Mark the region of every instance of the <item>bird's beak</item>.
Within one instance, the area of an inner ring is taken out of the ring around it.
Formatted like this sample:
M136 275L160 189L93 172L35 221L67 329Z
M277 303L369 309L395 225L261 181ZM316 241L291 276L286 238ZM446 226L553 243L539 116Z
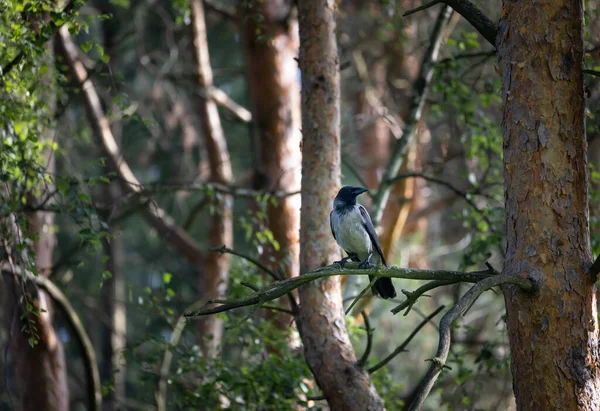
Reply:
M354 191L355 195L357 196L363 193L368 191L368 189L363 187L357 187Z

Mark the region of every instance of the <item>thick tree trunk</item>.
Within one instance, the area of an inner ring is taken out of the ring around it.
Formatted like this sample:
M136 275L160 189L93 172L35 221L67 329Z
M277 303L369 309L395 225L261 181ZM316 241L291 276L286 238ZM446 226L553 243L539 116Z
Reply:
M232 178L231 162L216 103L210 98L198 97L198 110L210 168L210 179L216 183L229 184ZM204 9L202 0L190 0L194 41L194 53L196 68L196 74L199 91L207 91L213 87L212 70L210 64ZM226 254L208 253L204 262L203 276L201 280L201 289L204 295L212 298L223 297L227 286L230 264L230 257ZM232 244L233 237L232 208L233 199L229 194L216 199L215 209L216 215L212 216L209 231L209 242L211 247L217 247ZM223 331L222 321L216 315L198 322L200 336L206 344L207 354L213 354L220 344ZM204 339L210 335L211 339Z
M506 287L505 293L512 358L514 389L518 408L524 410L600 410L600 377L598 369L598 330L594 279L586 272L591 259L588 224L587 169L582 68L583 46L583 17L582 2L577 0L537 1L504 2L504 16L500 23L498 37L499 60L503 83L505 188L508 246L504 271L539 281L539 292L536 296L527 295L513 287Z
M298 28L297 20L293 14L292 1L266 0L262 2L254 2L251 8L246 6L241 9L244 26L244 36L245 52L248 63L248 72L251 102L256 126L257 157L258 161L255 188L270 191L299 191L301 179L301 153L300 149L301 135L300 93L297 58L299 45ZM281 268L287 278L299 275L300 195L277 199L277 204L269 202L267 211L268 215L268 226L279 245L279 249L269 246L263 251L262 260L273 272ZM290 321L289 315L274 314L276 323L281 328L288 328ZM259 23L249 13L259 14L265 18ZM287 299L282 299L281 304L288 304ZM257 30L261 30L261 36L257 35Z
M299 1L300 43L300 66L302 73L302 124L303 136L301 234L300 268L302 273L326 265L339 256L339 252L332 238L328 222L333 198L339 188L340 178L340 110L339 65L335 32L335 1L331 0ZM384 406L373 385L367 372L356 365L357 360L346 330L342 303L339 277L332 277L303 286L300 290L300 312L297 320L303 343L308 364L331 409L336 410L383 410Z

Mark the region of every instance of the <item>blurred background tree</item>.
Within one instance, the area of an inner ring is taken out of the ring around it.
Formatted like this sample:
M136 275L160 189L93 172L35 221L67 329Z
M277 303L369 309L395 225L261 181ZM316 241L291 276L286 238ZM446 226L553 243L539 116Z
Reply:
M371 2L358 0L295 2L283 0L122 0L24 1L3 0L0 28L0 134L2 306L0 410L229 409L268 410L341 408L354 395L356 408L399 410L411 403L438 343L437 321L428 318L439 306L455 304L467 288L462 282L435 289L395 316L389 313L418 287L413 280L394 279L399 296L392 301L362 297L345 319L342 314L366 285L366 276L333 277L292 292L254 312L248 308L194 320L190 325L181 315L215 298L237 298L284 278L290 278L338 259L326 219L339 184L364 185L371 192L362 199L373 215L389 263L404 267L466 271L479 270L487 260L500 271L506 256L501 85L495 47L450 7L409 0ZM423 409L515 409L503 296L486 292L453 328L448 364ZM600 253L598 194L598 81L598 1L585 1L585 78L592 250ZM474 2L493 22L504 16L498 4ZM378 365L408 338L410 343L382 367Z

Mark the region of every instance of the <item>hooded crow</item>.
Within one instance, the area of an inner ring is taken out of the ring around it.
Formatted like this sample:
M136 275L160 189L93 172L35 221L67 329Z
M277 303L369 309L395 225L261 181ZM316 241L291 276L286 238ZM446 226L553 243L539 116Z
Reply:
M338 193L334 200L333 209L330 214L330 225L333 236L337 243L346 253L348 256L337 262L342 268L349 259L355 262L360 262L359 268L371 268L377 265L378 258L383 265L387 266L378 238L369 214L365 208L356 202L356 197L369 190L362 187L345 186ZM385 299L397 296L391 278L378 278L372 288L373 295L378 295ZM369 276L370 282L373 276Z

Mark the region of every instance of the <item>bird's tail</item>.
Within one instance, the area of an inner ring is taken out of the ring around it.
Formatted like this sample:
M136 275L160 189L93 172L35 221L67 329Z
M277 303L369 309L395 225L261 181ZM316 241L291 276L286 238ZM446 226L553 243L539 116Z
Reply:
M396 291L392 282L391 278L379 278L374 284L372 288L373 295L380 295L383 299L387 299L396 297Z

